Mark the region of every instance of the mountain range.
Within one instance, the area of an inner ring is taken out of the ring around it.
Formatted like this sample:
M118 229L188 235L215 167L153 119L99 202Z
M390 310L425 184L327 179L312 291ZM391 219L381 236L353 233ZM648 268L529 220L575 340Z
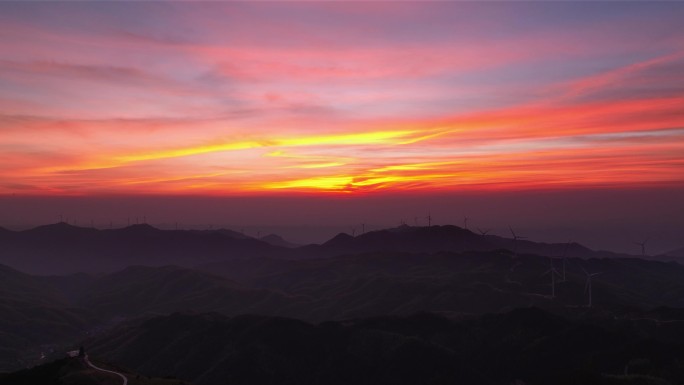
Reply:
M0 231L2 245L0 274L0 372L23 368L62 357L65 350L84 340L105 360L151 376L172 375L201 384L218 384L220 378L229 378L235 383L365 383L360 373L378 367L369 378L381 383L398 383L427 374L405 367L410 361L422 362L417 352L433 358L435 376L425 383L451 382L456 375L447 362L472 383L497 383L519 379L525 383L560 380L549 373L536 379L529 368L518 373L515 365L528 368L529 362L510 361L503 370L517 378L492 377L487 368L474 368L448 337L462 342L464 328L473 333L496 333L480 325L486 319L515 320L516 309L533 309L530 322L542 328L549 322L564 330L603 327L597 338L623 338L638 345L640 335L655 349L674 349L662 344L683 337L680 322L684 317L684 264L594 251L575 243L549 244L476 234L456 226L402 227L352 236L343 233L320 245L273 245L283 238L254 239L228 230L194 231L164 231L143 224L115 230L98 230L57 224L20 232ZM606 361L599 364L609 372L586 371L582 363L567 370L574 376L590 373L598 383L630 383L624 378L603 376L618 371ZM664 374L678 371L651 354L650 376L668 380L680 378ZM130 361L145 344L163 343L158 356L142 357L140 363ZM524 342L509 349L535 349L538 342L558 337L525 334ZM395 330L366 330L368 323L409 324L398 338ZM446 333L423 340L418 330L449 324ZM481 358L494 353L494 339L482 342ZM350 369L347 376L332 365L337 362ZM640 359L631 346L633 357L620 357L621 362ZM321 372L308 372L301 368L322 366ZM151 334L150 322L158 326L159 334ZM365 346L347 345L349 337ZM606 344L599 354L611 357ZM17 265L33 267L26 272L17 270ZM214 330L216 341L212 341L206 330ZM188 328L187 334L177 330L179 324ZM506 330L514 335L530 331ZM374 361L377 353L388 361ZM57 265L53 275L42 275ZM587 276L593 274L589 292ZM560 343L571 343L573 339L559 339ZM574 363L582 361L575 351ZM220 371L231 367L230 375ZM327 350L340 348L339 354Z
M342 233L320 245L297 246L273 234L257 239L227 229L207 230L161 230L146 224L140 224L118 229L101 230L74 226L62 222L22 231L0 231L0 263L34 274L65 274L81 272L112 272L133 265L145 265L152 266L175 265L190 267L232 259L260 257L288 259L309 259L363 253L393 251L419 253L510 250L515 253L549 256L567 256L583 258L606 258L635 257L606 251L595 251L576 243L543 243L520 239L513 239L490 235L481 235L456 226L413 227L404 225L396 228L368 232L355 237L348 234Z

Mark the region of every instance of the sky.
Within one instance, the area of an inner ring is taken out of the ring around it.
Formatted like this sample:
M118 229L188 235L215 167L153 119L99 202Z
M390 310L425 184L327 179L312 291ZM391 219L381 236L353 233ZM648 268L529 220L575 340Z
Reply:
M170 221L161 212L180 211L217 199L231 207L273 205L258 222L319 223L321 218L295 214L282 215L295 200L303 211L315 206L332 224L347 224L349 211L361 214L370 207L385 211L373 220L386 224L430 210L459 218L469 210L494 219L496 213L475 203L476 198L485 196L515 205L515 198L527 194L527 206L541 214L545 209L531 197L558 197L555 206L584 195L615 207L611 222L622 218L631 226L655 223L684 231L684 222L660 217L684 211L684 203L668 198L670 210L623 216L633 206L684 191L684 3L674 2L1 2L0 9L0 206L8 213L0 225L45 220L67 204L48 214L33 208L52 202L100 202L80 217L124 217L117 205L128 198L127 208L162 197L176 202L154 212L160 221ZM231 222L208 213L204 217L176 215L187 222ZM405 202L406 212L388 211L390 198ZM439 197L464 198L457 211ZM614 202L612 196L633 196ZM15 205L16 199L36 203ZM337 208L354 203L355 210Z

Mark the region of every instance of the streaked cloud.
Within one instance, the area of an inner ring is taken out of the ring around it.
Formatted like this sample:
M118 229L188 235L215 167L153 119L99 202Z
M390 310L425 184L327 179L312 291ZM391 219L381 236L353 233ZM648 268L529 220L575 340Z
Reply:
M579 186L615 187L684 181L684 33L681 29L684 6L677 3L397 3L157 3L118 4L112 3L3 3L0 12L0 193L45 194L194 194L371 193L375 191L457 191L465 189L575 188Z

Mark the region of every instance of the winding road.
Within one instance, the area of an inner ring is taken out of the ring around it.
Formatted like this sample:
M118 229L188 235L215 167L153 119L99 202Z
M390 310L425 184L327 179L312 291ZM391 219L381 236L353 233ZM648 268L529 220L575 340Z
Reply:
M84 360L87 364L89 366L96 370L113 374L118 375L123 381L123 385L127 385L128 381L126 376L120 373L113 371L100 368L96 366L90 362L88 357L87 354L84 358Z

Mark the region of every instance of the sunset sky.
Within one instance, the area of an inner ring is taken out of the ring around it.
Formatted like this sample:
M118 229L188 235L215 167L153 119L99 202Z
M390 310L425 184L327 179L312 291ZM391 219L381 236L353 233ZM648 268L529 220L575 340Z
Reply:
M684 2L473 3L463 2L255 2L251 3L111 2L4 2L0 4L0 194L7 196L294 196L450 193L543 190L563 191L595 189L680 188L684 179Z

